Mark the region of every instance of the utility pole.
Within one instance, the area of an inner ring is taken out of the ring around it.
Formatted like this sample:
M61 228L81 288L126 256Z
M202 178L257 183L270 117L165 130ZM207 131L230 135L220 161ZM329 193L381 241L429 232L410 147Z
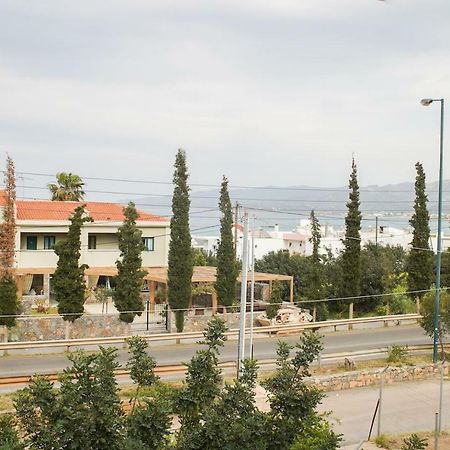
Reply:
M244 213L244 233L243 240L242 259L241 282L240 314L239 340L238 345L238 377L242 376L243 366L243 361L245 357L245 327L246 311L247 289L248 258L248 240L249 220L247 210Z
M253 215L252 229L251 242L251 281L250 304L250 334L249 345L250 357L253 358L253 334L254 312L254 305L255 283L255 240L254 236L255 232L255 215Z
M237 256L237 228L238 220L239 208L239 204L237 201L235 205L234 224L234 242L235 256L236 260L238 259Z
M440 102L440 136L439 155L438 208L438 222L437 243L436 264L435 287L434 315L433 324L434 322L433 345L433 363L436 364L438 359L438 349L440 320L440 304L441 282L440 276L441 274L441 256L442 234L442 201L443 167L443 150L444 128L444 98L439 99L422 99L420 103L424 106L428 106L434 102Z
M376 223L375 234L375 244L377 248L378 245L378 215L376 215L375 218Z

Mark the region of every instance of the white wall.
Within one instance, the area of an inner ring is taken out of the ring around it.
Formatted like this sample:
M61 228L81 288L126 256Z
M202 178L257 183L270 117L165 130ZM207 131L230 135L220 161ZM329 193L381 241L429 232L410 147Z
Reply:
M18 222L16 238L16 263L18 268L35 268L56 267L57 257L53 250L43 250L44 235L55 235L57 242L64 238L68 230L68 223L33 223ZM81 254L80 263L87 264L91 267L114 267L116 261L120 254L118 249L116 232L121 223L111 224L113 223L103 224L90 223L83 226L81 236ZM169 237L170 230L168 224L142 222L138 223L138 227L142 232L142 237L154 237L154 251L142 251L143 266L167 266ZM26 250L26 239L27 235L38 235L38 250ZM88 249L88 234L93 234L97 236L97 249Z

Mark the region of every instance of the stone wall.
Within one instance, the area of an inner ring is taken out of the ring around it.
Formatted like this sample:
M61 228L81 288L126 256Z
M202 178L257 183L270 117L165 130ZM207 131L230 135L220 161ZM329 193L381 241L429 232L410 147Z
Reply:
M8 341L58 340L68 338L88 338L99 337L122 336L130 334L130 325L119 320L118 315L93 316L85 315L68 325L60 316L53 316L49 317L41 316L18 318L16 322L16 326L10 329L8 333ZM66 335L68 330L69 336Z
M210 310L197 309L197 310L192 309L187 312L185 317L184 332L193 332L205 330L208 322L212 317L212 314ZM239 329L240 314L227 312L228 313L216 313L217 316L225 321L229 329ZM176 332L175 323L175 316L173 312L170 312L171 317L169 320L169 324L170 332ZM247 327L250 319L250 313L246 313ZM255 320L254 322L254 327L258 326ZM255 312L255 316L260 313Z
M381 374L384 369L373 369L371 370L354 371L341 374L336 374L325 376L320 376L312 377L307 380L307 385L312 385L324 391L336 391L380 384ZM384 371L384 383L387 384L406 381L417 381L440 377L440 365L426 364L414 366L390 367ZM449 375L449 365L444 368L444 375Z

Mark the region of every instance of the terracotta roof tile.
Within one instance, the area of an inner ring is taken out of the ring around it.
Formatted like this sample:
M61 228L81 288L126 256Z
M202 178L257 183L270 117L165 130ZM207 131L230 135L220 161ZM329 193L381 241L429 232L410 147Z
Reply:
M293 233L287 232L289 233L283 233L283 238L284 240L295 241L304 241L308 238L306 236L298 233Z
M63 221L68 220L75 208L83 204L86 204L86 209L94 221L111 221L115 222L123 220L123 206L115 203L93 202L44 201L36 200L16 200L17 214L17 220L54 220ZM148 221L167 222L168 219L160 216L154 215L138 210L139 216L138 221Z

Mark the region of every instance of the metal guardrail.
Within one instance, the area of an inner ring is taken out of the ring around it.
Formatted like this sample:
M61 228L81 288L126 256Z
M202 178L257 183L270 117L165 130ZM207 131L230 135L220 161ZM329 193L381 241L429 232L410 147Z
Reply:
M354 325L366 323L399 321L412 320L418 320L423 316L416 314L406 314L402 315L395 315L348 319L333 320L318 322L310 322L301 324L281 325L258 327L253 328L253 333L256 334L266 333L270 334L279 332L286 333L311 329L316 329L333 327ZM72 339L11 342L0 343L0 351L61 347L98 346L112 344L124 344L126 339L130 336L117 336L113 337L87 338ZM162 341L194 339L203 339L203 332L184 332L182 333L167 333L147 335L141 336L148 341ZM233 329L224 334L228 336L234 336L238 334L238 329ZM245 332L249 332L248 328Z

